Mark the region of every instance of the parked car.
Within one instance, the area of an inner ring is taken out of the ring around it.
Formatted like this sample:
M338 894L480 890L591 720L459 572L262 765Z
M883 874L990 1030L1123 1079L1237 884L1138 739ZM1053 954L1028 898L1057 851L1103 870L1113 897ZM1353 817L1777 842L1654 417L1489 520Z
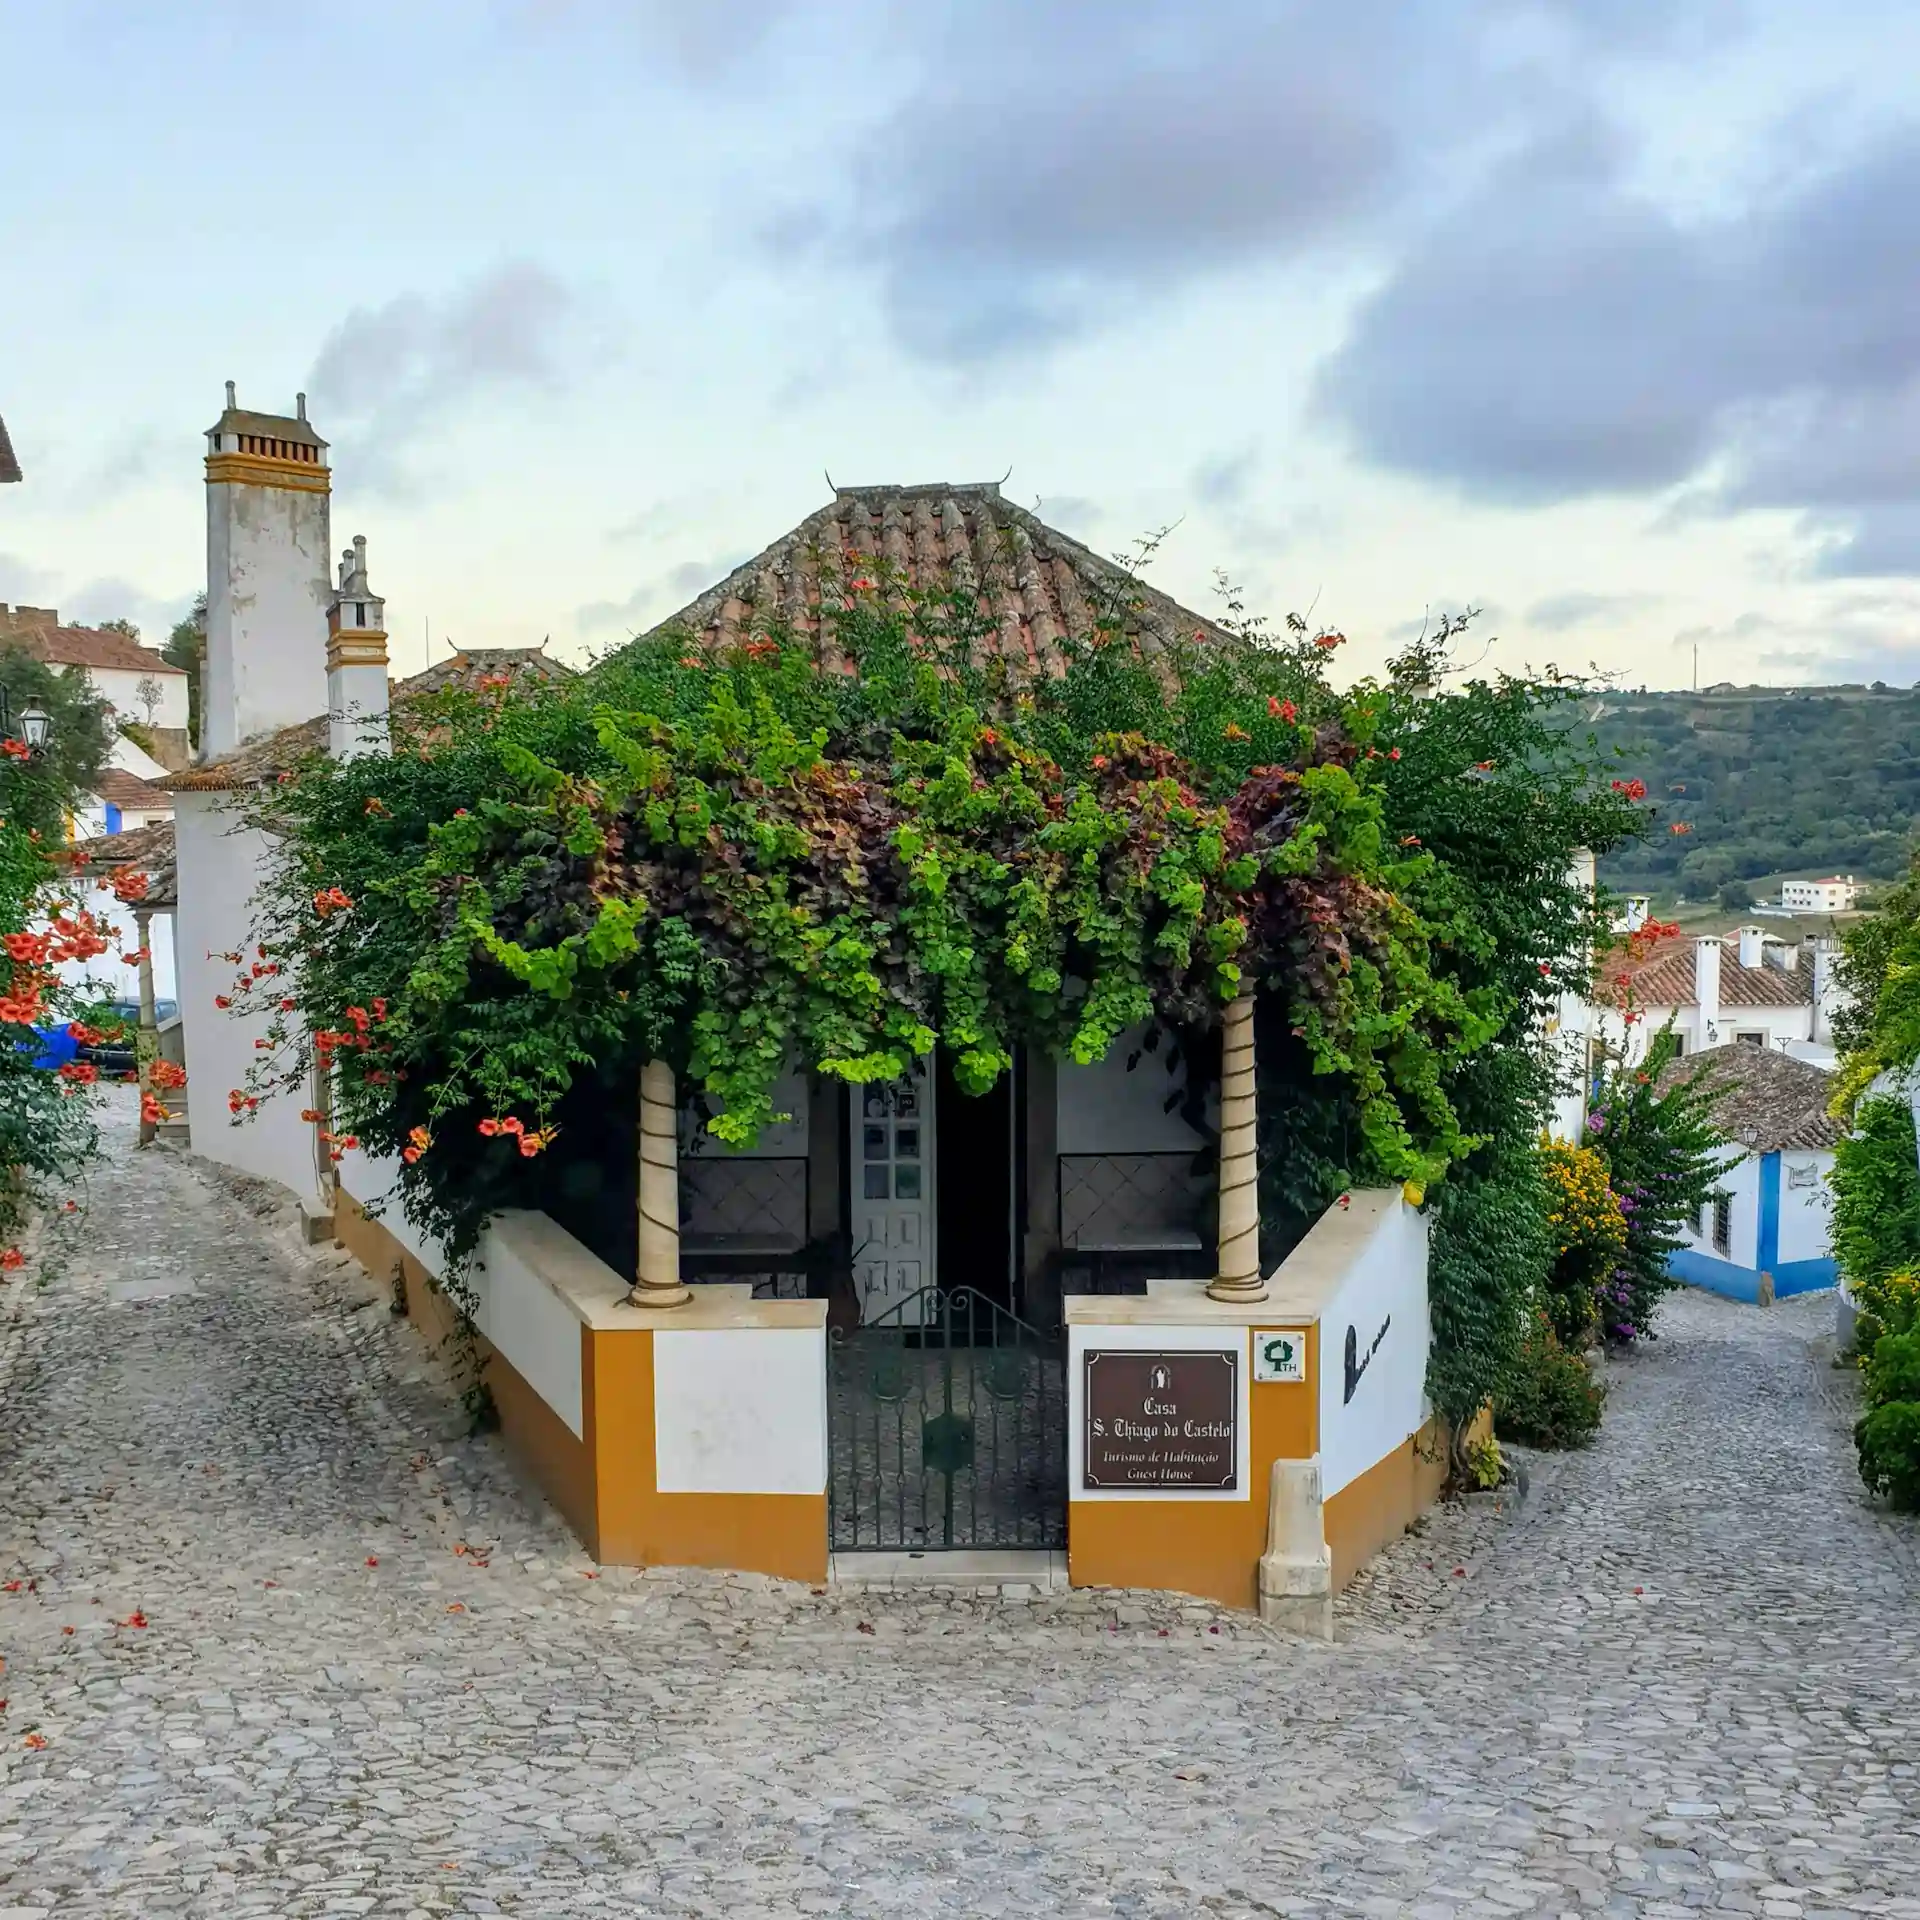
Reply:
M127 1031L98 1044L81 1044L77 1050L77 1057L96 1066L103 1075L134 1073L137 1066L135 1040L140 1020L140 1007L137 999L122 999L107 1003L104 1011L126 1024ZM163 1023L177 1016L178 1004L169 998L156 1001L156 1020Z

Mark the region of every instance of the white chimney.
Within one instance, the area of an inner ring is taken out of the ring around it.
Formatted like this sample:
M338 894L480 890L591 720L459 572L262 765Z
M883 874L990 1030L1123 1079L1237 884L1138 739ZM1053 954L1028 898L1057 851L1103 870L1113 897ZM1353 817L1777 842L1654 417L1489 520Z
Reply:
M1764 930L1758 927L1748 926L1738 930L1738 957L1740 966L1745 969L1756 969L1762 966L1764 961Z
M1791 974L1797 972L1800 955L1800 947L1793 943L1782 943L1779 952L1779 963L1782 971Z
M1699 1009L1699 1040L1702 1048L1719 1045L1721 941L1715 935L1696 938L1695 977L1695 996Z
M327 680L330 755L335 758L390 751L387 637L384 624L384 599L371 593L367 575L365 536L357 536L341 557L338 586L328 613Z
M1841 996L1833 971L1840 956L1838 943L1831 935L1812 935L1807 941L1812 953L1812 1013L1810 1039L1823 1042L1831 1038L1831 1017Z
M1625 930L1630 933L1637 932L1652 915L1649 896L1633 895L1625 899Z
M208 563L206 636L200 756L211 759L265 734L312 718L325 691L330 476L324 443L303 416L261 415L237 409L232 382L227 385L227 408L206 437Z

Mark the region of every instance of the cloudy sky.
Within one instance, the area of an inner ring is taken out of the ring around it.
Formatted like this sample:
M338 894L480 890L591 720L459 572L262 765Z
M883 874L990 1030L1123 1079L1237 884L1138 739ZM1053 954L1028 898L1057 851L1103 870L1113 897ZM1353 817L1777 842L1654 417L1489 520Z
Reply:
M1361 669L1432 613L1478 605L1498 663L1596 662L1636 683L1733 680L1920 679L1920 10L1909 0L484 0L285 6L0 0L7 137L0 163L0 404L29 479L0 493L0 595L163 628L204 575L200 438L232 377L246 405L286 411L299 387L334 451L336 536L366 532L404 671L449 641L594 650L664 615L824 501L828 482L1006 478L1007 494L1106 552L1170 526L1151 577L1206 611L1218 568L1272 615L1295 607L1348 630Z

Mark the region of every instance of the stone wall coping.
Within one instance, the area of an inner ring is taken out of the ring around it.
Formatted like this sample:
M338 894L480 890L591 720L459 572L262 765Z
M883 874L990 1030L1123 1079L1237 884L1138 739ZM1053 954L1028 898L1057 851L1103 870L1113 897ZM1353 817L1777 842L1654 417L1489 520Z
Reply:
M1406 1203L1401 1188L1352 1190L1345 1205L1335 1201L1267 1281L1267 1300L1252 1305L1219 1302L1208 1296L1206 1279L1148 1279L1146 1296L1068 1295L1064 1314L1069 1325L1203 1325L1260 1327L1313 1324L1355 1267L1380 1229Z
M824 1328L827 1306L825 1300L754 1300L749 1283L695 1286L691 1300L670 1308L636 1308L628 1300L630 1284L549 1216L536 1210L502 1210L490 1223L477 1257L484 1263L491 1245L513 1255L553 1292L583 1324L596 1331Z

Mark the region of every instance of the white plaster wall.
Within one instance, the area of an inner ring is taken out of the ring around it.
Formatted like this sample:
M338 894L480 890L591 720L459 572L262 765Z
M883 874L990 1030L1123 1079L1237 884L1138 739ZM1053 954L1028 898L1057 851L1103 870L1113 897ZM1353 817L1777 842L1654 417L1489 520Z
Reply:
M827 1428L824 1327L817 1328L657 1331L653 1332L656 1484L661 1493L747 1493L820 1495L827 1482Z
M1782 1041L1804 1041L1812 1038L1812 1006L1736 1007L1722 1004L1713 1039L1705 1036L1698 1006L1640 1008L1641 1016L1629 1030L1617 1009L1593 1007L1594 1027L1616 1054L1624 1047L1629 1066L1644 1058L1653 1037L1661 1031L1670 1016L1688 1057L1714 1046L1733 1043L1739 1031L1765 1031L1770 1049L1779 1050ZM1723 980L1737 969L1737 960L1723 962Z
M1782 1152L1779 1231L1779 1259L1781 1263L1827 1258L1831 1251L1832 1190L1829 1180L1835 1157L1830 1151L1797 1152ZM1792 1177L1796 1170L1813 1184L1795 1188Z
M209 758L276 729L326 713L326 611L333 587L328 495L289 489L222 483L208 486L208 607L202 750Z
M1713 1209L1710 1203L1705 1210L1705 1233L1691 1232L1689 1241L1699 1252L1747 1268L1756 1268L1758 1256L1759 1161L1756 1157L1736 1149L1727 1149L1718 1186L1732 1196L1731 1245L1728 1251L1715 1246L1712 1239Z
M1385 1210L1375 1230L1319 1314L1319 1430L1323 1498L1331 1498L1419 1431L1431 1416L1424 1384L1432 1338L1428 1290L1428 1220L1404 1201ZM1345 1363L1346 1337L1351 1328L1362 1367L1349 1399ZM1278 1291L1286 1287L1285 1263L1272 1278Z
M540 1228L554 1226L542 1216L516 1212L494 1220L482 1236L470 1278L476 1299L475 1322L479 1331L548 1404L576 1437L583 1437L582 1330L580 1319L542 1276L540 1256ZM388 1225L401 1211L396 1202L383 1221Z
M182 793L176 796L176 843L180 908L178 936L178 993L186 1037L188 1114L195 1151L221 1163L286 1186L304 1200L319 1203L315 1128L298 1117L310 1096L299 1090L266 1099L255 1113L235 1125L227 1105L229 1090L241 1088L259 1055L252 1044L269 1027L269 1014L224 1012L214 1007L215 996L230 993L237 969L223 954L249 951L254 941L250 898L271 854L267 837L251 827L235 833L220 794Z
M109 753L109 764L133 774L138 778L157 782L166 779L169 770L124 735L114 734Z
M1057 1070L1058 1152L1065 1154L1118 1153L1192 1150L1200 1139L1176 1112L1163 1111L1166 1099L1185 1085L1182 1072L1167 1072L1168 1039L1164 1035L1156 1052L1143 1054L1131 1073L1126 1062L1140 1046L1141 1029L1120 1035L1101 1061L1085 1067L1063 1060Z
M93 688L111 703L119 719L162 727L185 729L189 723L187 676L170 666L156 653L152 670L86 668L86 674ZM141 681L151 679L161 692L150 719L147 707L140 694Z
M1250 1466L1250 1334L1244 1327L1077 1323L1069 1326L1068 1379L1069 1497L1074 1502L1165 1500L1241 1503L1253 1497ZM1085 1488L1085 1356L1089 1350L1234 1352L1239 1356L1236 1372L1236 1485L1232 1488Z

